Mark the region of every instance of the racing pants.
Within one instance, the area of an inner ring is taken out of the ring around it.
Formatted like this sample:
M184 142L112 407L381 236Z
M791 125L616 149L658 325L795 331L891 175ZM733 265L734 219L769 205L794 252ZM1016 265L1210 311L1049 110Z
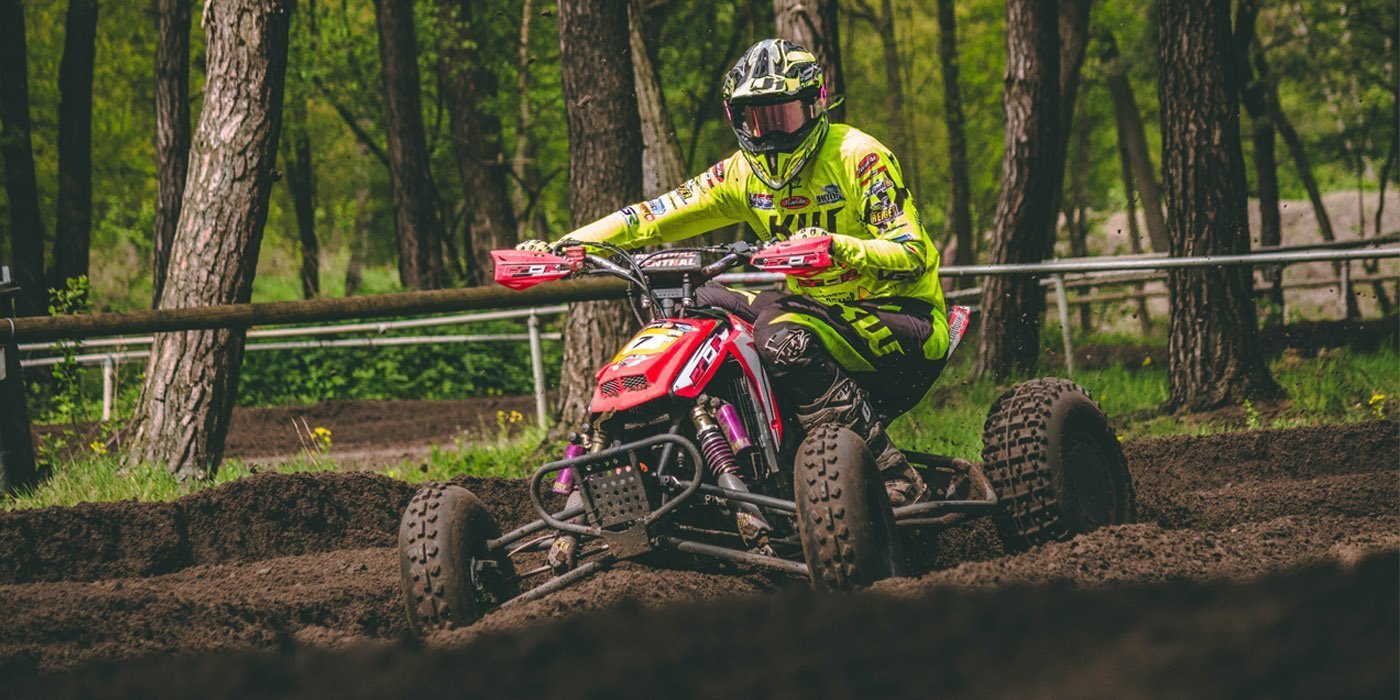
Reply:
M880 297L831 306L804 296L775 291L741 292L713 284L698 289L697 303L726 310L754 325L756 347L781 395L794 402L797 418L807 432L824 422L835 421L865 437L882 470L908 468L902 454L895 450L883 433L883 423L907 411L920 401L945 366L946 346L935 339L939 324L947 325L945 314L925 301L906 297Z

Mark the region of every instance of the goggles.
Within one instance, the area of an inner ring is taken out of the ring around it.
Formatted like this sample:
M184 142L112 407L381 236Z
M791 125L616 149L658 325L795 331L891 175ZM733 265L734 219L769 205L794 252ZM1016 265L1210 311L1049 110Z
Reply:
M799 99L770 104L735 105L735 123L751 138L760 139L777 134L790 134L798 132L813 118L819 115L820 109L816 100L808 101Z

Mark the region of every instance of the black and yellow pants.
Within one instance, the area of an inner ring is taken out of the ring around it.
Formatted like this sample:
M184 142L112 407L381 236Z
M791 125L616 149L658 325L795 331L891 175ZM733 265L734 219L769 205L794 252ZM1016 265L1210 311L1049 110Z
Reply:
M758 352L782 394L801 405L812 403L847 375L869 396L879 414L889 420L916 406L944 368L949 335L945 313L924 300L904 297L889 297L853 301L837 305L828 305L804 296L775 291L743 292L712 284L698 290L698 303L724 309L754 324Z

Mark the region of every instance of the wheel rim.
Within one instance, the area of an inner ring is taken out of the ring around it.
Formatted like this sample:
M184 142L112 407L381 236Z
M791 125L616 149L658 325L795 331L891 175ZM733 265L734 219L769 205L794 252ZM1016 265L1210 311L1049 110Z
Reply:
M1070 435L1062 455L1065 490L1075 511L1089 526L1096 527L1114 522L1117 499L1116 486L1113 479L1109 461L1093 438L1081 431L1076 431Z

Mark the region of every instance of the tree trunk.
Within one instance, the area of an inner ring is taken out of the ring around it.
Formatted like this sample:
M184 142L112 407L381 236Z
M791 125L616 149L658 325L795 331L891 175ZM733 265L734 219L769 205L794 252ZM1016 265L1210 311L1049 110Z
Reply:
M1275 132L1268 104L1268 85L1253 71L1252 56L1257 50L1256 35L1257 1L1243 0L1238 7L1234 36L1234 50L1241 81L1241 101L1250 118L1257 193L1260 213L1259 243L1261 247L1275 247L1281 245L1281 211L1275 152ZM1266 306L1265 325L1278 325L1284 321L1284 301L1282 285L1282 267L1260 267L1260 271L1270 290L1265 296Z
M641 196L641 127L635 96L626 4L609 0L561 0L558 5L561 79L568 125L570 154L569 201L573 225L584 225ZM560 421L569 426L585 418L594 383L594 371L608 361L633 327L624 301L572 304L565 325L563 368L560 387Z
M917 180L919 170L917 157L912 155L914 141L911 136L912 131L907 110L903 68L897 38L897 22L892 0L881 0L878 13L871 7L862 2L858 11L860 18L866 20L879 38L882 50L885 81L883 92L887 95L893 139L890 145L892 150L907 162L915 164L906 174L911 190L916 193L921 192ZM857 12L847 14L849 21Z
M319 246L315 228L315 181L310 142L303 115L298 115L297 123L289 130L289 146L286 161L287 183L292 195L301 253L300 279L304 298L309 299L319 296Z
M1071 201L1067 210L1072 210L1070 237L1071 256L1079 258L1088 256L1089 213L1088 209L1087 176L1091 166L1090 135L1092 128L1085 115L1081 114L1072 129L1073 158L1069 162L1071 169L1070 183ZM1092 331L1092 307L1086 303L1078 305L1080 329L1086 333Z
M92 220L92 90L98 5L97 0L70 0L67 12L64 51L61 59L59 81L58 189L56 223L50 282L51 287L63 288L67 279L88 275Z
M805 47L815 55L822 67L825 80L831 99L844 97L845 93L840 48L837 14L837 0L773 0L777 38L787 39ZM833 121L844 121L844 105L838 104L829 111Z
M1244 166L1239 139L1237 64L1231 49L1230 0L1161 0L1158 38L1159 86L1163 135L1163 168L1172 256L1245 254L1250 250ZM1250 400L1273 399L1282 395L1259 351L1251 273L1246 267L1177 269L1170 272L1169 405L1176 410L1206 410Z
M660 82L650 57L644 36L644 17L640 0L629 0L630 45L643 143L642 164L642 195L647 198L657 197L680 184L686 177L680 158L680 147Z
M188 165L190 142L189 61L191 0L157 0L156 101L156 147L157 195L152 245L153 307L158 306L162 295L174 237L179 218Z
M1120 60L1113 34L1105 32L1101 38L1101 57L1107 69L1105 79L1113 103L1120 141L1126 148L1137 191L1141 198L1145 221L1153 252L1166 252L1170 245L1157 176L1150 157L1142 119L1132 89Z
M1255 54L1255 64L1259 71L1259 79L1267 82L1269 86L1268 102L1275 127L1289 152L1313 208L1320 235L1324 241L1335 241L1335 234L1308 156L1300 136L1282 109L1278 99L1277 86L1271 79L1266 60L1262 51Z
M516 223L509 197L507 178L509 167L501 147L501 122L494 114L478 109L480 100L497 92L496 77L481 56L478 48L484 40L470 0L437 0L437 8L444 39L439 51L439 68L449 116L453 149L463 190L463 199L468 209L469 284L487 284L492 278L493 265L490 251L512 246L516 238Z
M345 276L345 296L354 296L359 292L363 279L363 267L368 254L369 236L373 218L371 207L372 195L368 174L360 171L355 197L355 216L351 235L350 248ZM358 151L362 158L369 152L361 143Z
M945 227L950 229L955 241L955 255L953 261L954 265L972 265L977 260L971 220L969 172L965 123L959 81L959 65L955 9L953 0L938 0L939 51L944 91L944 119L948 137L949 189ZM958 286L966 286L972 283L971 278L958 278Z
M191 150L189 179L160 308L175 308L248 302L250 297L272 184L281 117L292 0L227 0L206 6L204 21L208 44L205 101ZM156 334L129 445L129 463L158 463L182 478L212 476L220 463L236 394L245 337L242 329Z
M1133 254L1141 254L1143 250L1140 231L1138 227L1135 203L1136 195L1129 160L1120 129L1118 143L1121 176L1125 194L1125 205L1130 249ZM1144 337L1151 333L1151 322L1146 297L1142 295L1145 286L1141 283L1137 283L1132 288L1140 295L1135 298L1135 315L1139 323L1140 331Z
M1400 94L1392 92L1392 129L1390 146L1378 176L1378 201L1374 219L1375 225L1374 230L1377 237L1384 235L1382 228L1386 201L1386 190L1398 156L1400 156ZM1387 317L1392 313L1393 305L1383 281L1372 281L1371 286L1382 316ZM1370 274L1374 274L1379 270L1380 260L1363 261L1363 269Z
M416 38L412 0L375 0L376 7L389 158L399 256L400 281L407 288L429 289L442 287L443 281L441 227L434 203L421 104Z
M1068 155L1073 128L1076 101L1082 66L1088 40L1088 24L1093 0L1059 0L1058 17L1059 61L1058 74L1059 96L1059 132L1055 157L1061 168L1055 191L1053 211L1060 211L1064 180L1063 169L1068 162ZM1054 236L1046 242L1045 257L1053 256Z
M1003 97L1006 120L1001 192L997 207L991 253L992 264L1040 262L1052 241L1056 218L1055 202L1063 171L1063 160L1055 161L1059 139L1059 70L1058 11L1056 1L1010 0L1006 6L1007 61ZM984 281L981 301L984 323L979 339L976 373L993 375L999 380L1034 369L1039 351L1039 335L1046 297L1035 277L993 276Z
M538 165L535 159L535 145L532 136L532 115L529 97L531 56L529 51L532 21L534 13L534 0L523 0L517 59L517 78L516 91L520 98L512 165L515 185L512 191L512 200L517 220L517 237L522 240L529 238L548 239L550 234L542 210L535 204L542 186Z
M0 153L3 157L10 222L10 251L13 263L13 279L22 288L15 302L18 315L43 315L48 308L44 269L44 230L40 213L32 147L27 70L27 54L23 8L20 0L0 0Z
M1319 234L1324 241L1334 241L1336 236L1302 139L1283 110L1278 96L1277 83L1273 78L1263 49L1254 53L1254 66L1258 74L1258 80L1267 85L1266 98L1274 127L1286 145L1313 209ZM1341 300L1346 316L1352 317L1357 304L1353 290L1349 287L1345 298ZM1333 265L1334 272L1340 276L1342 266L1338 263Z

